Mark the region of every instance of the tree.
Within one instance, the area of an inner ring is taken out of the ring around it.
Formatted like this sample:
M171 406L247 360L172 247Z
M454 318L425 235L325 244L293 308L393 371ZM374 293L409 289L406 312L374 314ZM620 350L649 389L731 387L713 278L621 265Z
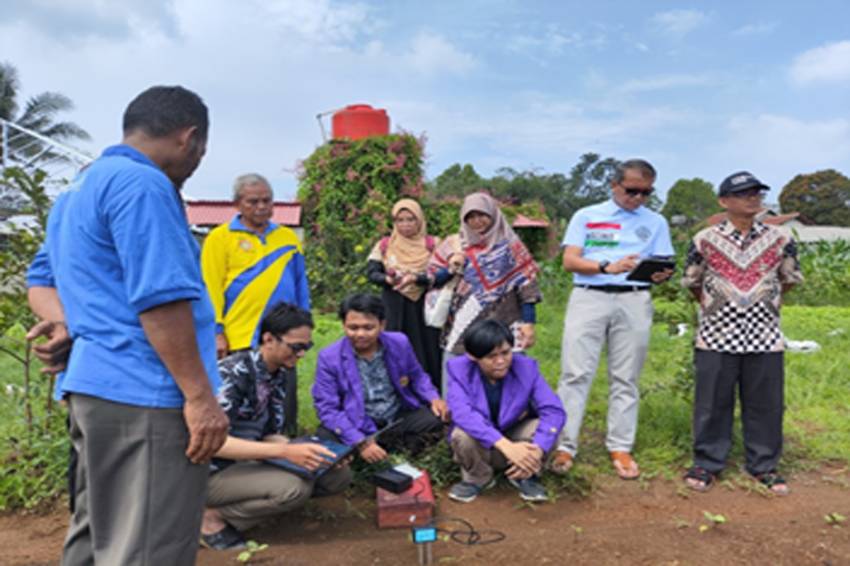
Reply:
M678 179L668 192L666 201L661 212L674 226L690 227L723 209L720 206L712 184L699 178L691 179Z
M20 126L60 142L71 140L90 140L89 134L74 122L56 122L57 114L73 110L73 103L67 96L56 92L44 92L31 97L25 104L23 112L19 113L18 97L20 89L17 69L9 63L0 63L0 118L13 122ZM14 150L26 157L38 156L44 149L44 145L34 139L17 136L9 140L10 150ZM42 156L43 160L57 157L48 153Z
M784 212L799 212L809 218L817 224L841 226L850 226L850 179L842 174L832 169L828 169L809 174L801 174L796 176L787 184L783 187L779 199L781 207Z
M365 276L366 261L374 243L392 228L391 208L400 197L421 198L423 191L422 178L423 142L410 134L393 134L384 136L373 136L354 141L333 140L318 148L303 163L303 172L300 176L298 198L303 206L306 263L313 304L320 309L335 306L345 293L371 288Z
M445 197L457 197L461 198L480 189L489 187L489 183L477 173L472 165L455 163L449 167L435 179L427 185L426 192L429 196L436 198Z
M609 196L610 184L619 162L613 158L600 159L599 154L589 153L581 156L579 162L572 168L569 176L559 173L544 174L536 170L518 171L509 167L498 168L495 176L489 179L481 177L471 165L454 164L437 177L428 187L428 195L437 198L451 196L460 198L478 190L485 189L504 202L522 203L534 201L541 202L551 220L568 220L579 208L606 200Z

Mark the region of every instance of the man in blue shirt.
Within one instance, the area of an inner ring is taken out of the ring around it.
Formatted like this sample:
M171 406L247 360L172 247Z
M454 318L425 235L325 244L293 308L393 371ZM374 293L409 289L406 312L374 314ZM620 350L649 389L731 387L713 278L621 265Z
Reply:
M80 458L75 473L75 508L63 553L63 564L194 564L208 472L206 463L224 442L229 422L213 396L220 383L216 366L214 313L201 279L198 247L190 233L178 191L198 165L205 151L208 126L207 108L197 95L180 87L152 87L135 98L123 114L124 143L109 148L71 184L55 203L48 221L47 236L28 273L30 307L44 321L32 334L45 334L56 344L66 333L73 343L65 372L57 386L57 394L68 401L71 440Z
M626 279L641 259L653 256L674 256L667 221L659 214L646 208L644 204L652 193L656 172L649 162L636 159L623 162L618 168L612 181L612 198L605 202L580 209L571 219L562 243L564 269L574 274L574 287L567 306L562 345L562 370L558 391L569 419L561 434L559 445L550 464L555 472L566 473L571 468L575 454L586 402L604 343L608 346L609 402L606 445L617 473L622 479L635 479L640 471L631 454L637 428L638 406L638 380L648 348L653 310L648 283L631 282ZM672 269L653 274L653 283L660 283L672 276Z

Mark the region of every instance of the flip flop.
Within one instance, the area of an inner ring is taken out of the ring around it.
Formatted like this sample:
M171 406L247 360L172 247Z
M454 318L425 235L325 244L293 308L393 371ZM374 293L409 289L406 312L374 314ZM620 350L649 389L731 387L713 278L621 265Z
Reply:
M716 475L698 466L693 466L688 469L684 476L685 484L691 490L702 493L707 492L715 484Z
M549 464L549 469L554 473L563 475L568 473L573 466L574 462L573 459L573 455L566 451L562 450L557 450L554 454Z
M620 451L612 451L610 454L613 466L619 478L625 480L633 480L639 478L640 472L637 464L630 454L631 453Z
M758 474L754 476L756 480L766 487L770 492L777 496L787 496L790 492L786 480L781 476L775 472L766 472L768 473Z

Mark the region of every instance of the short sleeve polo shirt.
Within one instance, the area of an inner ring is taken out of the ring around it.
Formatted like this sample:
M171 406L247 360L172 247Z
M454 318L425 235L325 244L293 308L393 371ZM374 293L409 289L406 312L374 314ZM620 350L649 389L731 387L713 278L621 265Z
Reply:
M643 206L631 211L623 209L612 200L583 208L577 211L571 219L562 242L562 246L574 246L582 248L582 257L590 260L614 262L628 255L636 254L643 258L654 256L673 256L674 252L666 219L661 215ZM587 275L574 273L574 284L579 285L634 285L626 281L627 273L617 274L599 274Z
M183 395L144 334L139 314L154 307L178 300L190 301L199 351L213 392L220 386L215 353L215 315L202 282L199 264L199 248L191 234L178 193L164 173L142 153L127 145L107 147L102 156L83 172L56 201L48 219L47 236L28 273L28 286L55 286L64 307L67 324L74 343L65 375L59 384L57 394L78 393L132 405L159 408L176 408L183 405Z

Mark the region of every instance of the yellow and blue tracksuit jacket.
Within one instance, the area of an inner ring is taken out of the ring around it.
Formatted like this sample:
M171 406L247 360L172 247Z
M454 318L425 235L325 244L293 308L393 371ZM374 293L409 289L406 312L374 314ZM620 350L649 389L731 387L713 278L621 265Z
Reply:
M292 303L306 310L311 309L304 257L301 245L293 230L271 222L263 234L259 235L246 228L237 214L230 223L220 225L211 231L204 242L201 257L203 277L216 313L217 332L225 334L231 351L253 347L259 343L259 324L262 317L271 306L281 301Z

